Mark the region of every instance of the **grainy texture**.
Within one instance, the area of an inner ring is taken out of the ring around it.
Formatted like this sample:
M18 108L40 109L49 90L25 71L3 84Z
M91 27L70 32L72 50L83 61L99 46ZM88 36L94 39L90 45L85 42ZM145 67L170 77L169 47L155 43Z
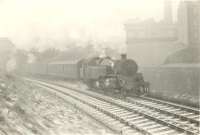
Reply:
M1 84L6 84L6 87L2 88L0 94L0 134L4 135L8 134L17 135L48 135L61 135L65 134L80 135L78 134L85 135L96 135L111 134L111 132L98 123L81 112L75 108L71 105L67 103L62 99L58 97L53 93L51 93L35 86L33 84L17 80L14 78L9 79L5 79ZM5 83L9 80L9 84Z
M179 102L179 103L183 103L196 106L199 106L199 97L200 87L199 83L200 77L200 66L196 64L192 65L184 65L179 64L175 65L159 67L147 67L141 70L143 71L145 79L150 82L150 94L156 96L160 97L158 98L163 98Z

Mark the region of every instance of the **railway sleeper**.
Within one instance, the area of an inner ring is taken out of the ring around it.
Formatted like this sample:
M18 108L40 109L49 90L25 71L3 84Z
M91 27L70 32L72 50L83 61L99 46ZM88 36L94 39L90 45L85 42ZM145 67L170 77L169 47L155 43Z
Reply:
M147 130L150 132L153 133L161 132L160 131L169 129L170 128L165 126L162 126L155 128Z
M193 113L189 113L185 112L187 113L180 114L186 117L194 116L198 116Z
M129 116L133 114L132 112L124 112L126 113L118 114L118 115L123 118L125 116Z
M129 123L136 124L137 124L139 127L141 123L145 123L150 121L145 119L143 120L138 120L132 121Z
M156 123L153 125L146 126L142 127L146 130L149 130L161 127L162 125Z
M144 119L144 117L142 116L137 116L133 117L129 119L126 120L129 122L140 119Z
M125 111L120 108L104 108L111 112L118 112Z
M199 122L200 122L200 116L198 115L194 115L196 114L189 116L189 118L193 119Z
M130 119L134 117L138 117L140 115L136 114L130 114L132 115L120 116L124 119Z
M142 134L134 130L130 129L131 130L128 129L124 131L122 131L122 135L142 135Z
M141 128L134 124L129 124L129 126L131 126L133 128L146 135L151 135L151 133L143 128Z
M125 116L132 114L131 112L126 112L120 111L122 112L115 112L113 113L120 117Z
M174 130L166 130L168 131L157 132L159 133L154 133L154 135L178 135L179 133Z

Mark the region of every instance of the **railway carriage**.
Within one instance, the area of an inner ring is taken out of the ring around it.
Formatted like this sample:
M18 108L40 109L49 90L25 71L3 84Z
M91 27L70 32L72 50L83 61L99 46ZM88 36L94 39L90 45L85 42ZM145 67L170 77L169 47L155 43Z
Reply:
M28 64L26 67L26 72L33 74L44 75L48 74L47 73L47 68L48 70L47 64L41 63L36 63L32 64Z
M60 77L62 77L66 79L77 79L75 80L79 79L79 71L78 73L79 69L77 63L77 61L58 61L56 62L52 62L48 64L48 75Z

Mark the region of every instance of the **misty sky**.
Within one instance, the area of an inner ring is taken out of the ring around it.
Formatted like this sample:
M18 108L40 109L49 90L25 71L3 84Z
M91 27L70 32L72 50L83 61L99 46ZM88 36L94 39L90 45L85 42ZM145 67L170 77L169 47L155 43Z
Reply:
M22 48L30 48L34 46L39 48L54 47L61 48L67 45L73 44L84 45L89 41L97 44L102 46L106 46L111 44L118 45L125 45L125 32L123 27L123 23L132 18L132 19L136 18L141 19L154 18L158 21L163 18L163 0L0 0L0 36L6 36L10 38L15 43L17 47ZM176 8L179 0L172 0L174 11Z

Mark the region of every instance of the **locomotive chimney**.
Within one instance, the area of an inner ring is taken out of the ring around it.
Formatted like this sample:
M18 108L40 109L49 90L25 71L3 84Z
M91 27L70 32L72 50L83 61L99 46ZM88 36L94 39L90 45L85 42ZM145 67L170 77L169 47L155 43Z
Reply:
M127 59L127 55L123 53L122 55L121 53L121 59L123 60Z

